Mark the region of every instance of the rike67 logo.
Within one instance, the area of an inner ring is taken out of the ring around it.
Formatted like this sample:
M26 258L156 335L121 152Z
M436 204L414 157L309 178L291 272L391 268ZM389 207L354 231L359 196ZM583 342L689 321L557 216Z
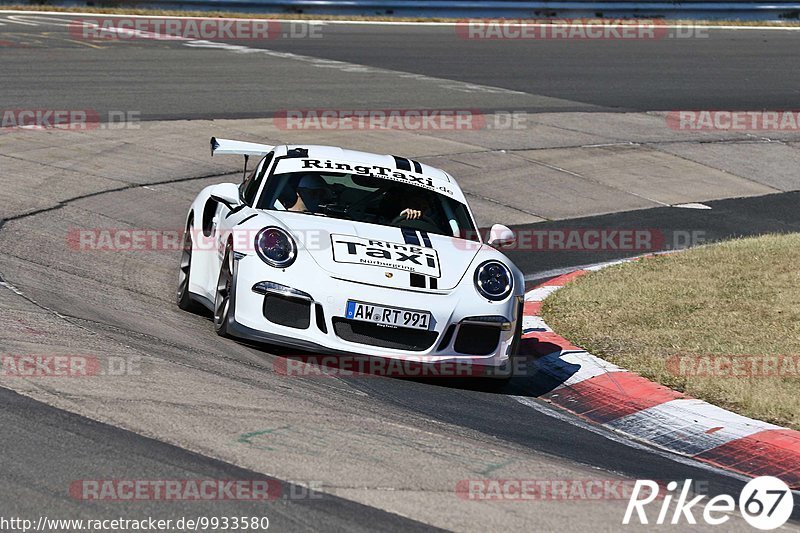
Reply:
M688 478L678 492L678 482L672 481L666 485L666 494L661 494L661 487L653 480L637 480L632 491L622 523L627 525L636 520L641 524L697 524L698 515L708 525L720 525L729 521L734 514L737 507L737 503L733 496L725 494L716 495L702 504L707 495L699 495L690 499L692 480ZM753 479L746 484L738 497L738 509L743 518L754 528L762 530L771 530L781 527L790 517L794 506L792 493L788 485L776 477L762 476ZM658 509L657 517L649 516L645 508L658 499L660 507L656 504L651 510ZM674 508L670 509L673 500L675 500Z

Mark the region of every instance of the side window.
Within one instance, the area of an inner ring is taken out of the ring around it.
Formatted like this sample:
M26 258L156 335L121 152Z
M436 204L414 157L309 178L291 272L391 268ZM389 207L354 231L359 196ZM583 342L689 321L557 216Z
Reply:
M256 195L261 185L274 156L274 152L271 152L266 155L262 161L251 174L247 176L240 187L240 192L242 199L246 204L251 206L254 204Z

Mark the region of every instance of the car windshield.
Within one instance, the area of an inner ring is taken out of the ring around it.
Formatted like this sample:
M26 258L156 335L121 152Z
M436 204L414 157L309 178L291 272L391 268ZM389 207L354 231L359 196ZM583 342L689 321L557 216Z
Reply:
M293 211L313 215L398 227L405 227L426 232L477 241L477 234L466 206L460 202L434 191L417 186L374 177L346 173L293 172L272 175L257 205L260 209Z

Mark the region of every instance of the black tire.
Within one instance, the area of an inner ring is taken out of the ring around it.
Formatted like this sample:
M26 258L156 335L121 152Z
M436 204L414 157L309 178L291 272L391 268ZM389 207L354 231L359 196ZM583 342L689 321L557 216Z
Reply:
M498 372L498 377L493 378L495 387L500 388L504 387L514 377L517 365L520 359L519 350L520 350L522 334L522 305L520 305L517 322L510 350L508 362L508 368Z
M228 329L228 324L230 319L233 315L233 301L232 294L235 289L233 272L234 270L232 245L229 241L226 246L216 288L214 306L214 315L213 319L215 332L221 336L226 337L230 336Z
M509 381L514 375L520 360L525 357L520 355L521 344L523 332L523 318L524 302L521 302L518 309L517 316L517 321L514 336L511 347L509 361L511 366L508 377Z
M523 314L522 307L521 305L519 310L518 315L514 338L512 342L510 357L514 358L518 357L521 345L521 341L523 332Z
M191 236L192 224L191 219L184 234L180 264L177 294L176 299L178 307L185 311L196 313L201 310L201 306L191 298L189 290L189 281L191 270L191 265L193 248L193 244Z

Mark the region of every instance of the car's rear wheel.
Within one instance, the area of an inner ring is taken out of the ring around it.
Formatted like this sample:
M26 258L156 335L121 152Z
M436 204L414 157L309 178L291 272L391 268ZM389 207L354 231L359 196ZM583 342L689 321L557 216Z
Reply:
M229 318L233 312L231 295L234 288L234 276L233 253L230 241L226 246L216 288L214 307L214 327L217 334L221 336L228 336L228 326Z
M183 310L191 312L195 312L199 311L200 307L191 297L189 289L189 282L191 271L193 244L191 236L192 221L190 220L183 238L183 242L178 280L177 298L176 298L178 307Z

